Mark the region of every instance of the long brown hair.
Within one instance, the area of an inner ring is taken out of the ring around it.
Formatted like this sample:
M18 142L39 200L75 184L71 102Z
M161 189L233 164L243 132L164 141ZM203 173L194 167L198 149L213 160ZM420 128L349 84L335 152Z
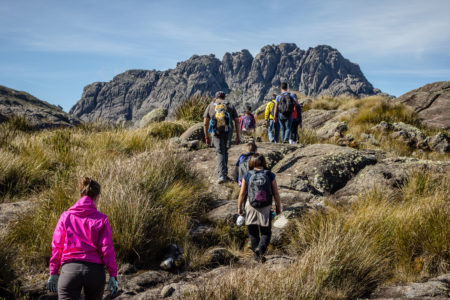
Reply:
M264 155L259 153L255 153L251 158L249 164L249 169L252 170L255 168L260 168L267 169L267 166L266 161Z
M87 196L93 199L100 194L101 188L98 182L97 182L89 177L84 177L79 183L79 187L80 195L83 196Z

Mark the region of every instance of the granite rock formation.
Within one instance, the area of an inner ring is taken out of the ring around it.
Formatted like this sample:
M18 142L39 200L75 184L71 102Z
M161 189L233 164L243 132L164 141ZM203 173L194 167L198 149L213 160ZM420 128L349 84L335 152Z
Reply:
M232 53L226 53L221 61L213 55L194 56L183 62L178 63L176 68L165 71L130 70L116 76L109 82L95 82L85 87L81 98L69 112L85 121L93 121L97 119L104 119L114 122L132 121L137 122L150 111L159 107L167 108L170 115L181 102L194 95L211 95L220 89L228 93L228 97L239 109L245 104L250 104L255 108L274 92L279 92L278 88L282 81L287 81L291 89L312 97L326 94L333 96L341 95L362 96L372 95L382 93L369 83L357 65L344 58L335 48L323 45L303 51L291 42L278 45L268 45L262 48L260 53L253 57L248 50Z
M52 105L33 96L25 92L14 90L0 85L0 123L12 117L24 117L31 125L37 129L52 128L73 126L80 123L79 119L63 111L61 107Z
M409 92L397 98L395 101L405 104L413 108L417 112L419 117L425 124L430 126L450 130L450 81L444 81L442 82L435 82Z

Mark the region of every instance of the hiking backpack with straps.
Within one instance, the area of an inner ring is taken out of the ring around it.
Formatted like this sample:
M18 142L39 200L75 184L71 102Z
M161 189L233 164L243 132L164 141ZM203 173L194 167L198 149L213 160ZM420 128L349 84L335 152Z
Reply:
M227 107L227 103L214 103L215 107L215 111L214 115L210 120L210 125L208 131L210 134L217 133L215 134L223 133L227 133L230 131L231 125L231 118L229 113L228 112Z
M271 180L269 176L269 170L249 170L250 175L248 185L248 199L251 206L255 208L259 208L268 206L272 204L272 184Z
M244 154L239 158L238 167L238 180L239 186L240 186L245 174L248 173L249 169L249 162L253 154L254 153L247 153L249 154Z
M255 123L253 119L250 115L244 114L243 119L242 125L242 129L243 131L247 131L255 128Z
M278 103L278 111L284 115L284 116L288 116L293 113L295 103L294 100L289 93L283 93Z

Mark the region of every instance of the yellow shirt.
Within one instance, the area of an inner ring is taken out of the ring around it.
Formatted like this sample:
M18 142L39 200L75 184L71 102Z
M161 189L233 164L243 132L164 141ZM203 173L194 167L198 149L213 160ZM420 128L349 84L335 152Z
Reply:
M273 118L272 112L273 112L274 107L275 103L275 99L272 99L267 105L265 111L265 120L272 120Z

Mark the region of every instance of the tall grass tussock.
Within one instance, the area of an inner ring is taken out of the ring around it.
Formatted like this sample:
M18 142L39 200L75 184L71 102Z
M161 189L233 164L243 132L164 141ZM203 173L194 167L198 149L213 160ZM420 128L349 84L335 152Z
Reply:
M213 100L211 97L199 96L194 96L182 102L176 109L175 112L175 116L176 120L181 120L193 122L199 122L203 121L203 114L206 108Z

